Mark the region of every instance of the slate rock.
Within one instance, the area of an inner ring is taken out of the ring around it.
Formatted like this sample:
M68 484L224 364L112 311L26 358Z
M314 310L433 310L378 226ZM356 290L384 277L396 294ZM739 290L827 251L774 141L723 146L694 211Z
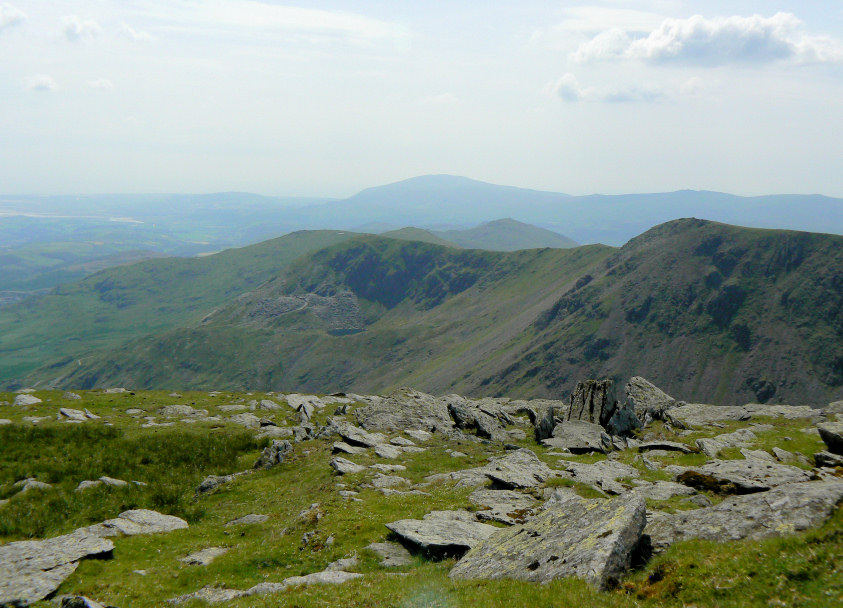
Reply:
M37 404L42 403L42 400L38 398L33 395L27 394L18 394L15 398L13 402L13 406L28 406Z
M608 500L594 499L588 500L569 493L556 493L557 498L548 501L543 511L522 524L497 531L469 551L451 570L450 577L456 579L498 579L507 578L526 581L543 582L561 578L575 577L583 579L602 590L613 587L619 582L631 565L633 554L639 544L646 521L646 508L643 499L633 496L623 496Z
M245 412L247 413L243 413L232 415L229 419L229 421L251 429L257 429L261 427L260 418L251 413Z
M389 542L382 542L378 543L372 543L365 548L374 552L381 558L380 565L383 567L399 567L409 565L412 561L412 556L410 552L399 543Z
M120 513L118 517L86 528L96 534L103 537L122 536L131 536L147 534L162 533L188 528L188 523L182 519L171 515L162 514L152 510L144 509L136 509Z
M677 451L685 454L699 452L699 450L680 442L667 441L663 440L654 440L640 443L637 447L639 452L643 452L653 450L658 450Z
M565 419L569 421L575 420L605 426L614 413L615 405L613 390L613 384L611 380L598 381L594 380L588 380L577 384L570 398L570 406Z
M293 445L287 440L272 440L271 444L264 449L261 455L255 463L253 468L263 468L268 469L284 462L284 458L293 451Z
M402 541L420 550L431 557L436 558L459 556L478 544L494 533L498 529L490 525L468 520L442 512L437 512L436 516L428 516L422 520L401 520L387 524L386 527L399 536Z
M820 467L843 467L843 455L836 454L826 451L822 451L815 454L814 457L816 465Z
M379 457L389 459L394 459L400 457L402 453L402 451L399 447L388 444L380 444L375 447L374 453Z
M424 442L429 440L433 436L430 432L418 429L410 429L408 430L404 430L404 433L417 441Z
M334 423L337 433L348 443L355 446L371 448L377 446L386 442L386 437L379 433L370 433L363 429L345 422Z
M713 460L699 467L693 467L677 476L676 481L700 490L710 490L725 494L744 494L767 491L774 487L784 484L809 481L813 477L811 473L793 466L753 459L743 460Z
M541 442L546 446L553 448L564 449L576 454L594 452L606 453L613 450L611 438L600 425L588 422L576 420L569 420L555 426L552 437Z
M449 414L446 401L421 392L401 387L385 398L358 408L353 412L358 424L368 430L389 431L402 431L406 429L419 429L427 431L444 431L453 428L453 423Z
M475 514L476 519L483 521L496 521L510 525L523 522L528 516L533 514L533 510L537 505L537 500L529 494L511 490L498 490L483 488L478 488L469 497L470 502L485 508L482 510L478 510Z
M110 540L99 537L86 528L81 528L69 534L43 540L11 542L0 546L0 605L25 606L42 599L56 590L66 578L76 570L78 560L92 556L109 556L115 546Z
M824 417L823 411L814 409L808 406L748 404L743 406L720 406L701 404L685 404L679 403L664 414L665 421L678 428L687 429L699 428L716 423L734 421L744 421L762 417L768 417L792 420L803 418L819 421Z
M843 481L811 481L813 482L786 484L763 493L728 497L717 505L701 509L661 515L648 524L645 533L650 536L652 546L655 551L662 551L675 542L693 539L720 541L738 540L746 538L754 540L802 531L823 523L843 501Z
M196 565L205 566L213 562L214 559L228 552L229 549L224 547L210 547L197 551L179 559L179 561L187 565Z
M633 408L638 419L645 425L654 420L663 420L665 412L676 405L676 400L644 378L639 376L631 377L626 386L627 401Z
M345 442L334 442L332 446L332 452L336 454L337 453L343 453L351 455L363 454L367 452L366 448L358 446L353 446Z
M330 462L330 466L340 475L362 472L366 468L341 457L335 457Z
M485 469L486 475L496 484L509 489L530 488L539 486L545 483L553 474L549 467L537 457L535 453L527 449L518 449L503 457L493 459Z
M269 519L269 515L259 514L250 514L237 518L226 523L225 526L244 525L254 525L265 522Z
M603 460L593 464L582 463L567 461L559 461L563 468L571 475L573 480L586 484L611 494L621 494L628 489L616 481L621 478L639 478L639 471L634 467L611 460Z
M828 447L828 451L835 454L843 455L843 422L826 422L817 426L820 436Z

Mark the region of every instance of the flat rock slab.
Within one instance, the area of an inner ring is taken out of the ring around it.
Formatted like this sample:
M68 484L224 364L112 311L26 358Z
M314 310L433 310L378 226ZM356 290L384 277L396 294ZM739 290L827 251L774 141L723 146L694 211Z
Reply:
M379 457L389 459L394 459L399 458L402 454L401 448L390 444L380 444L375 446L374 453Z
M410 389L402 388L395 391L385 398L375 401L371 401L369 405L356 409L354 413L358 423L363 427L369 430L392 431L402 431L406 429L419 429L428 431L439 430L443 431L454 427L448 411L446 398L439 398Z
M470 518L454 514L466 512L436 512L436 515L430 514L424 520L401 520L387 524L386 527L400 537L402 541L409 544L430 556L437 558L442 557L459 556L480 543L499 529L492 526L474 521Z
M15 397L13 404L15 406L27 406L34 405L42 403L42 400L32 395L26 394L20 394Z
M644 442L637 446L638 451L641 452L652 450L657 450L678 451L686 454L698 452L699 450L681 442L665 441L656 440Z
M503 457L494 459L485 468L485 474L496 484L509 489L528 488L537 487L544 484L553 473L549 467L537 457L535 453L527 449L519 449Z
M526 518L533 513L532 509L536 506L538 501L531 495L511 490L498 490L479 488L468 497L471 502L486 509L476 511L475 516L480 521L496 521L510 525L518 523L523 523Z
M456 579L499 579L506 578L544 583L553 579L573 577L584 579L599 589L607 589L619 581L631 565L633 551L638 547L646 521L646 508L643 499L633 496L618 497L610 500L588 500L565 493L559 502L548 501L545 510L523 524L497 531L467 553L451 570L450 577Z
M731 447L748 447L757 437L753 431L749 429L739 429L731 433L721 434L711 438L703 438L696 440L697 447L704 453L711 458L718 458L719 451Z
M184 520L174 516L162 514L155 511L144 509L124 511L115 518L87 528L98 535L106 537L115 536L130 536L146 534L170 532L175 530L188 528L188 523Z
M603 460L593 464L580 463L563 460L559 462L571 476L573 480L595 487L611 494L621 494L628 489L616 480L622 478L637 478L640 474L636 468L613 460Z
M228 552L229 549L224 547L209 547L190 554L182 558L179 558L179 561L188 565L199 565L204 566L212 563L214 559Z
M398 543L390 542L383 542L379 543L372 543L365 548L377 554L381 558L380 565L383 567L399 567L409 565L412 561L412 554L405 548Z
M337 423L336 429L340 436L349 444L360 447L369 448L377 446L386 442L387 437L379 433L372 433L348 423Z
M269 519L269 515L259 514L249 514L230 521L225 524L226 526L241 525L253 525L265 522Z
M654 551L662 551L675 542L693 539L724 541L744 539L761 539L804 530L822 524L843 501L843 481L834 480L787 484L763 493L728 497L718 505L701 509L661 515L648 524L644 534L649 534Z
M69 534L38 541L22 541L10 543L0 546L0 605L24 606L42 599L57 589L64 579L74 572L80 559L90 556L110 554L114 547L112 541L102 538L85 527Z
M693 467L677 476L675 480L700 490L709 490L727 494L745 494L764 491L783 484L810 481L813 477L811 473L796 467L755 459L743 460L717 460L711 461L700 467Z
M366 448L358 446L353 446L345 442L334 442L332 446L332 452L336 454L337 453L343 453L351 455L364 454L368 451Z
M703 404L685 404L670 409L664 413L665 420L675 426L688 429L701 427L715 423L719 423L731 421L743 421L766 417L779 418L789 420L804 418L820 421L824 415L822 410L817 410L807 406L772 405L750 404L743 406L719 406Z
M364 466L360 465L341 457L335 457L330 462L330 466L340 475L357 473L365 470Z
M261 422L260 418L249 412L232 415L229 419L229 421L251 429L257 429L261 427Z
M638 486L631 491L642 498L658 501L665 501L677 496L691 496L697 493L695 489L680 483L664 481L658 481L648 485Z

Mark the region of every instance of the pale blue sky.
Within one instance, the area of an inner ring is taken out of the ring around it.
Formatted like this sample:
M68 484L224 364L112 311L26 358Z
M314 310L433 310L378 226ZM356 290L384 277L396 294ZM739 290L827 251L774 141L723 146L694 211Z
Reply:
M348 196L360 189L426 173L452 173L497 183L580 194L709 189L745 194L789 192L843 196L843 5L838 1L691 1L675 0L584 2L370 1L286 3L250 0L85 0L0 2L0 193L197 192L240 190L269 194Z

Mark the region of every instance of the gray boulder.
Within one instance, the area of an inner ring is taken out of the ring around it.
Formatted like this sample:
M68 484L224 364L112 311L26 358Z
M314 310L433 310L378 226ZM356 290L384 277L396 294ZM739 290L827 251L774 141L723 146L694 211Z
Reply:
M106 607L102 604L84 596L68 596L61 599L61 608L112 608L110 607Z
M530 407L525 408L532 424L534 427L534 436L536 441L540 442L553 436L553 431L557 423L557 409L552 405L548 405L543 407L535 409Z
M13 406L25 406L36 405L42 403L42 400L38 398L33 395L27 394L18 394L15 398L13 402Z
M663 440L656 440L639 443L637 446L638 452L643 452L651 450L655 450L678 451L686 454L690 453L699 452L699 450L680 442L667 441Z
M60 408L59 411L58 419L64 419L75 422L86 422L89 418L84 411L74 409L70 408Z
M610 494L620 494L629 489L616 480L623 478L639 478L639 472L635 467L611 460L603 460L593 464L564 461L559 462L571 476L573 480L589 485Z
M814 457L816 465L820 467L843 467L843 455L833 453L826 451L815 453Z
M330 462L330 466L340 475L362 472L366 468L341 457L335 457Z
M474 521L472 515L466 512L439 512L428 513L423 520L401 520L387 524L387 528L400 537L402 541L435 558L459 556L480 543L499 529L492 526Z
M528 516L533 515L533 510L537 505L537 500L528 494L511 490L498 490L483 488L479 488L469 496L469 500L474 504L484 508L475 513L476 518L481 521L496 521L510 525L524 522Z
M358 446L353 446L345 442L334 442L332 446L332 453L343 453L351 455L363 454L367 452L366 448Z
M817 426L820 436L827 446L829 451L835 454L843 455L843 422L826 422Z
M397 567L409 565L412 560L412 556L409 551L400 544L392 542L383 542L379 543L372 543L365 548L371 550L381 558L380 565L383 567Z
M543 511L522 524L498 531L469 551L451 570L450 577L456 579L495 579L508 578L527 581L544 582L560 578L576 577L586 580L599 589L607 589L618 583L631 565L633 553L639 544L646 521L646 508L643 499L633 496L618 497L610 500L588 500L566 493L557 493L557 499L548 501Z
M218 557L228 552L229 549L224 547L209 547L204 549L194 552L182 558L179 558L179 561L187 565L196 565L205 566L210 564Z
M247 412L233 415L228 419L232 422L251 429L257 429L261 427L260 418L251 413Z
M749 429L743 428L730 433L718 435L712 438L703 438L695 440L697 447L704 453L711 458L718 459L719 452L724 449L731 447L747 447L758 437Z
M173 405L169 405L162 407L159 411L160 415L167 417L203 417L208 415L208 411L203 409L196 409L188 405L180 404L175 404Z
M662 551L675 542L693 539L727 541L747 538L753 540L802 531L823 523L843 501L843 481L817 481L783 485L764 493L729 497L717 505L701 509L660 515L648 524L644 534L649 535L654 551Z
M72 392L68 391L64 393L63 392L62 399L69 400L81 400L82 398L79 394Z
M606 453L613 450L612 439L605 431L603 427L597 424L578 420L569 420L555 426L552 437L541 442L546 446L566 450L576 454L594 452Z
M684 429L694 429L717 423L733 421L746 421L758 418L769 417L791 420L806 418L816 421L822 421L825 412L806 406L748 404L743 406L720 406L701 404L686 404L678 402L676 406L665 412L664 419L672 425Z
M188 523L182 519L174 516L162 514L152 510L142 509L121 512L118 517L86 528L91 532L101 537L126 536L169 532L188 528Z
M616 402L614 398L613 385L611 380L598 381L594 380L588 380L577 384L570 398L570 407L566 416L567 421L575 420L592 423L605 427L615 412Z
M287 440L276 440L272 441L270 445L264 449L261 455L255 463L253 468L270 468L284 462L284 458L292 452L293 448L291 443Z
M391 431L402 431L406 429L419 429L427 431L444 431L453 428L453 423L449 414L446 401L411 389L400 388L385 398L371 402L366 406L358 408L354 411L358 424L368 430Z
M265 522L269 519L269 515L259 514L249 514L240 517L226 523L225 526L246 525L254 525Z
M11 542L0 546L0 606L26 606L42 599L56 590L66 578L75 571L78 561L84 558L94 556L108 556L114 548L112 541L100 537L86 528L82 528L69 534L44 540Z
M345 422L332 423L335 428L337 433L350 445L371 448L387 442L387 437L379 433L371 433L361 428Z
M713 460L699 467L691 468L679 474L675 480L699 490L708 490L726 494L745 494L766 491L783 484L809 481L814 477L811 473L796 467L755 459L743 460Z
M197 488L196 493L200 495L211 492L225 484L232 482L238 477L247 473L247 471L240 472L222 476L212 475L208 475L200 484Z
M664 419L664 413L676 405L676 400L644 378L636 376L630 379L626 386L627 401L632 407L636 415L643 425L647 425L651 421Z
M633 493L643 498L658 501L665 501L677 496L692 496L696 494L695 490L688 486L674 482L662 481L658 481L653 483L645 485L639 485L632 490Z
M503 457L494 459L485 468L485 473L495 484L508 489L518 489L538 487L546 482L553 474L550 468L543 462L530 450L521 448Z

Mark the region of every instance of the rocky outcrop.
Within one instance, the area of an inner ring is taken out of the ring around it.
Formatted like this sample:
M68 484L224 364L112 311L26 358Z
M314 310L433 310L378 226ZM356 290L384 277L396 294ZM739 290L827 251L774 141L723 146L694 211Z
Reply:
M111 519L87 528L91 532L102 537L125 536L170 532L175 530L188 528L188 523L182 519L174 516L162 514L155 511L144 509L136 509L120 513L117 518Z
M394 533L405 543L429 556L436 558L459 556L480 543L499 529L492 526L477 522L471 514L465 511L435 511L425 516L422 520L407 519L386 524L387 528Z
M715 506L689 511L681 511L674 514L661 514L648 524L644 534L649 535L653 549L659 551L666 549L672 543L685 540L696 539L723 541L766 538L800 531L822 524L843 501L843 481L814 481L812 482L787 484L766 492L744 496L732 496Z
M446 431L453 428L446 401L421 392L401 387L387 397L355 410L354 414L359 425L368 430L389 431L401 431L405 429L419 429L427 431Z
M366 468L341 457L335 457L330 462L330 466L340 475L362 472Z
M284 462L284 457L291 453L293 448L291 443L286 440L272 440L271 444L263 450L262 454L254 464L254 468L270 468Z
M392 542L382 542L378 543L371 543L365 548L371 550L381 558L380 565L383 567L397 567L409 565L412 560L412 556L409 551L400 544Z
M29 394L18 394L15 398L13 402L13 406L27 406L36 405L42 403L41 399Z
M457 579L492 579L509 578L528 581L545 582L558 578L577 577L588 581L599 589L605 589L615 586L629 568L646 522L646 509L643 499L633 496L616 498L609 500L587 500L574 495L560 493L557 499L549 501L543 512L522 524L498 531L468 552L451 570L450 577Z
M665 412L664 416L665 420L674 426L684 429L702 428L713 423L719 423L733 421L747 421L758 418L769 417L790 420L805 418L820 421L824 418L824 412L807 406L771 405L750 404L742 406L720 406L701 404L685 404L678 402L676 406Z
M644 378L636 376L629 379L626 388L627 401L633 409L638 418L644 426L655 420L663 420L665 412L675 406L676 402L673 398Z
M534 452L527 449L519 449L502 458L494 459L484 470L485 474L492 480L495 485L510 489L519 489L537 487L543 484L553 473L548 466L537 457Z
M713 460L699 467L692 468L677 476L676 481L700 490L710 490L725 494L746 494L767 491L774 487L786 484L812 480L812 474L797 467L754 459L742 460Z
M552 437L541 441L546 446L569 451L575 454L594 452L608 453L613 450L612 439L601 425L588 422L576 420L561 422L553 430Z
M843 455L843 422L827 422L817 426L820 436L827 446L829 451L835 454Z
M113 542L84 528L69 534L39 541L21 541L0 545L0 605L25 606L44 598L56 590L63 581L75 571L79 560L87 557L108 555L114 548Z
M510 525L524 522L526 518L533 514L533 510L538 504L536 499L528 494L511 490L498 490L481 488L474 491L468 498L472 503L481 507L475 514L476 518L481 521L496 521Z

